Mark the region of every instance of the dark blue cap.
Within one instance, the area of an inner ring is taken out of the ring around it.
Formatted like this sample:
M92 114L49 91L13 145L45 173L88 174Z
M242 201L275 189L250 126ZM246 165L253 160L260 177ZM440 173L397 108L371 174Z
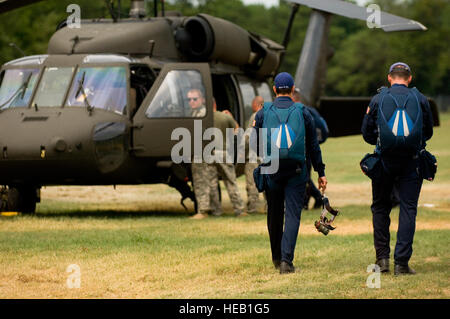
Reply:
M405 63L401 62L397 62L395 63L390 66L389 73L391 73L392 72L394 68L404 69L409 72L411 72L411 70L409 66Z
M290 74L286 72L282 72L277 75L274 80L274 86L279 89L285 89L292 88L294 85L294 80Z

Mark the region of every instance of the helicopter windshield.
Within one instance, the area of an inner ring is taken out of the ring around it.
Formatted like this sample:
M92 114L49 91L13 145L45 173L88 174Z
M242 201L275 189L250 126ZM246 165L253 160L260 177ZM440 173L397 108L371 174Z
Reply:
M73 74L74 68L72 67L46 67L38 87L36 95L32 104L37 106L56 107L61 107L63 103L66 92L71 80Z
M35 85L39 73L39 69L7 69L0 76L0 109L4 109L16 107L27 107Z
M67 104L69 106L73 106L98 108L115 112L123 115L127 102L127 92L126 69L123 67L87 67L79 69L74 79Z

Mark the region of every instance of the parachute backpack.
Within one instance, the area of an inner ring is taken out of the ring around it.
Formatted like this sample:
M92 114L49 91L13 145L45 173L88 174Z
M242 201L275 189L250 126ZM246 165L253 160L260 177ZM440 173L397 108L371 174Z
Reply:
M388 151L394 150L410 152L418 152L422 145L422 137L423 117L421 107L417 95L418 92L416 88L412 88L404 98L403 103L399 103L400 96L395 97L388 88L383 88L380 93L380 100L378 110L378 126L379 130L378 147L382 153Z
M266 102L264 105L264 122L263 127L267 129L267 152L266 154L268 158L278 157L280 159L293 159L298 161L305 162L305 129L303 115L303 105L300 103L296 103L286 109L278 108L271 103ZM278 154L271 154L273 144L278 151Z

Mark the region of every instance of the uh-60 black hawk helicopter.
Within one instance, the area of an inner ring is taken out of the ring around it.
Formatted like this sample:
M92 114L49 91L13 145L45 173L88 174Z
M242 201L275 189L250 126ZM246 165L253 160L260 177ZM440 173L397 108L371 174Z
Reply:
M122 20L111 10L112 19L81 20L81 28L72 28L65 23L60 24L50 40L47 54L24 57L2 65L0 76L0 185L4 185L2 192L1 210L33 213L40 198L40 187L50 185L105 185L165 183L177 189L184 198L196 199L189 184L189 166L171 162L171 150L176 141L171 139L172 130L181 127L187 128L194 135L194 120L201 120L203 130L213 125L213 95L218 105L228 107L241 127L245 127L252 112L250 103L253 97L260 94L266 101L272 101L273 95L268 81L276 74L288 42L292 21L300 4L313 8L295 79L307 104L318 107L328 122L333 136L359 134L361 119L368 102L367 98L320 98L328 55L328 31L332 13L365 20L368 15L365 8L337 0L291 0L294 4L282 45L264 37L251 33L228 21L205 14L187 17L163 11L153 17L146 17L145 1L131 1L130 17ZM381 27L386 31L425 30L420 23L381 12ZM206 113L200 117L193 117L186 96L191 88L201 89L206 100ZM2 0L0 4L0 14L40 0ZM333 120L336 107L345 109L349 120L343 125Z

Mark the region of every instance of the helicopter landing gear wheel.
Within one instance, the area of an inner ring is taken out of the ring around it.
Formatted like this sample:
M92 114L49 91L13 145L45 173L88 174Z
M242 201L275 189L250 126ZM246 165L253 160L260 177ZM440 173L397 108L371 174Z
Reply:
M30 186L19 186L15 187L11 187L8 189L7 200L7 211L13 211L20 212L24 214L34 214L36 209L36 204L38 201L37 188Z

